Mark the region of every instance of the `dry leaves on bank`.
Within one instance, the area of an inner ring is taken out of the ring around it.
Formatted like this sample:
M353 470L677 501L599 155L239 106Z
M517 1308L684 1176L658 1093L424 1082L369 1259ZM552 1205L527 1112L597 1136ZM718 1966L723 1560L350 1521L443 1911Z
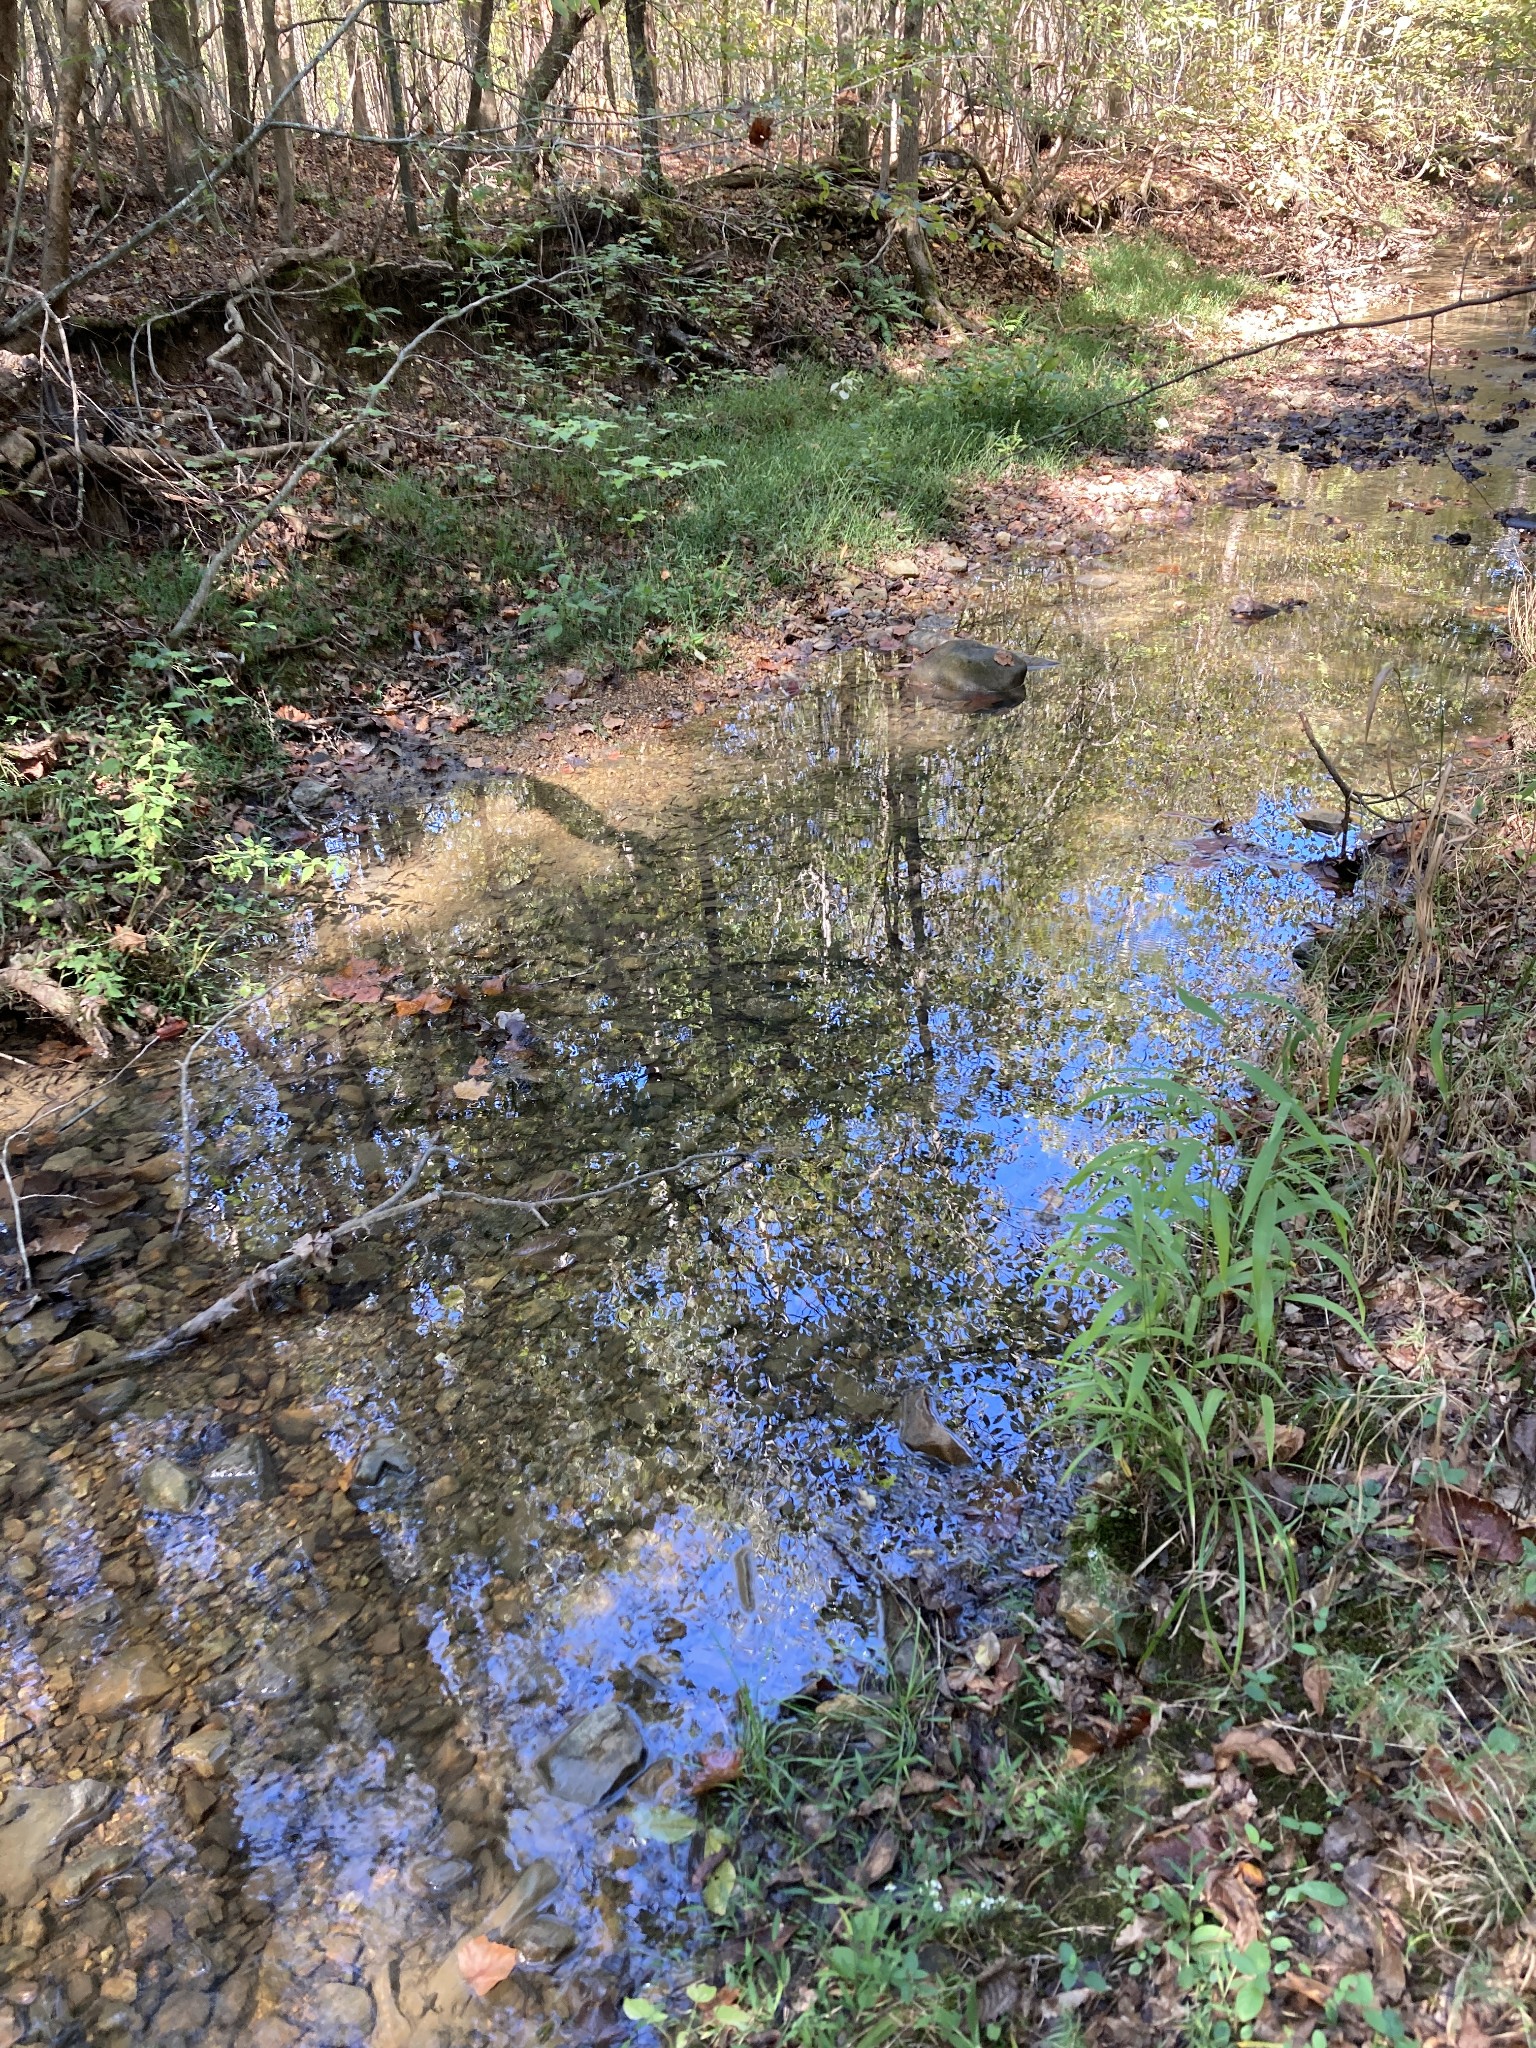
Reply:
M1525 1532L1519 1523L1495 1501L1454 1487L1438 1487L1418 1504L1414 1522L1415 1537L1425 1549L1447 1556L1518 1565L1523 1557Z

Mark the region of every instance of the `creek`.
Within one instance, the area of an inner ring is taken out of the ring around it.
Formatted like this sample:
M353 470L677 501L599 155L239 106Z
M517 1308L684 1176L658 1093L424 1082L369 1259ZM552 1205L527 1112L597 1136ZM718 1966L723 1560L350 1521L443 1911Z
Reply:
M908 704L889 665L854 654L781 691L546 778L512 775L408 818L355 818L335 828L336 898L292 930L293 956L251 964L271 993L223 1025L192 1066L192 1187L184 1233L175 1046L143 1064L70 1128L30 1136L22 1190L60 1220L33 1247L40 1300L3 1329L18 1366L143 1341L294 1240L379 1201L430 1142L453 1191L541 1204L537 1212L463 1201L346 1246L294 1296L158 1366L103 1371L87 1395L21 1406L0 1439L7 1516L1 1577L0 2040L291 2043L584 2040L614 2028L622 1997L708 1932L689 1880L683 1780L701 1752L727 1744L742 1695L766 1711L819 1672L846 1683L881 1645L883 1584L912 1581L959 1632L1007 1623L1030 1569L1050 1567L1073 1496L1048 1409L1063 1314L1033 1292L1070 1176L1103 1137L1093 1091L1127 1069L1161 1069L1218 1088L1268 1043L1307 936L1348 912L1330 844L1297 817L1337 802L1299 723L1373 789L1408 788L1502 725L1511 681L1497 650L1515 542L1491 515L1530 495L1536 356L1520 303L1440 322L1436 342L1477 456L1356 469L1263 452L1274 492L1210 489L1176 523L1093 558L1047 557L970 578L963 629L1056 658L1017 712L976 718ZM525 1959L485 2000L463 1989L456 1945L490 1927ZM959 1467L905 1449L899 1416L916 1389L971 1452ZM1280 608L1234 617L1249 592Z

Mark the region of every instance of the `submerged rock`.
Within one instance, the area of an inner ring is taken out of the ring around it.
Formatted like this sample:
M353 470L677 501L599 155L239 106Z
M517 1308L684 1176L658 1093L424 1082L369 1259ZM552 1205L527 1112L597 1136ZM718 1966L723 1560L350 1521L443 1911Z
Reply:
M372 1994L363 1986L343 1983L327 1983L314 1986L309 2022L305 2029L305 2038L317 2048L353 2048L367 2039L373 2029L375 2010Z
M140 1473L135 1483L135 1489L142 1503L153 1511L182 1513L192 1508L198 1484L193 1476L169 1458L157 1457L150 1460Z
M552 1915L540 1914L524 1922L518 1929L516 1946L523 1959L533 1963L555 1963L575 1947L579 1938L576 1930L567 1923Z
M633 1713L616 1698L578 1718L540 1760L539 1769L555 1795L580 1806L596 1806L642 1765L645 1755L644 1735Z
M1063 1569L1055 1616L1084 1647L1130 1650L1143 1632L1145 1619L1141 1594L1133 1578L1114 1564L1096 1544L1089 1544Z
M104 1816L116 1799L116 1788L99 1781L84 1779L72 1783L12 1789L0 1806L0 1899L13 1910L27 1906L56 1867L64 1850Z
M274 1489L275 1475L271 1457L263 1438L247 1433L236 1437L205 1461L202 1474L205 1484L227 1500L255 1501L267 1498Z
M154 1704L172 1689L172 1681L153 1651L143 1646L117 1652L98 1665L86 1680L79 1695L78 1706L80 1713L102 1719L121 1718Z
M363 1485L371 1485L391 1479L410 1481L416 1476L415 1464L406 1446L397 1438L385 1436L375 1439L359 1457L356 1470L357 1482Z
M914 663L908 681L912 693L923 700L954 709L979 712L1011 708L1024 701L1026 678L1031 672L1056 666L1054 661L1016 655L1010 651L970 639L958 638L942 642Z
M172 1760L189 1768L199 1779L210 1780L223 1774L232 1749L232 1736L227 1728L205 1727L176 1741L171 1750Z
M916 1387L907 1389L902 1400L898 1435L903 1446L910 1451L949 1466L964 1466L973 1462L971 1453L961 1440L934 1416L926 1389Z

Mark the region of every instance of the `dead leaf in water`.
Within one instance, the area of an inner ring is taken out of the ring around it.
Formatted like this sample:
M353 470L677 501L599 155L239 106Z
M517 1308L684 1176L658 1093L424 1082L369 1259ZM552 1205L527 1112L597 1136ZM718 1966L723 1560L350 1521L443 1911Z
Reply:
M1439 1487L1420 1503L1415 1515L1414 1532L1423 1548L1445 1555L1514 1564L1523 1557L1522 1527L1496 1502L1453 1487Z
M453 1084L452 1092L457 1099L468 1102L481 1101L491 1093L493 1084L485 1080L474 1079L461 1081Z
M382 1000L384 975L379 962L354 956L340 972L320 977L320 988L329 1000L345 1002L350 1001L373 1003Z
M1267 1727L1256 1726L1232 1729L1216 1743L1213 1753L1214 1766L1218 1771L1230 1767L1239 1757L1261 1763L1287 1776L1296 1774L1297 1766L1294 1757Z
M521 1959L519 1950L476 1934L460 1944L456 1956L459 1969L466 1983L477 1996L484 1997L511 1974Z
M453 999L436 988L431 988L414 997L397 997L393 999L396 1017L404 1018L422 1014L435 1015L445 1014L453 1008Z
M92 1234L95 1225L88 1221L84 1223L57 1225L47 1229L29 1241L29 1249L33 1254L72 1253L78 1252Z
M685 1782L684 1789L689 1796L697 1799L712 1791L733 1783L739 1778L742 1767L742 1754L739 1748L709 1750L701 1756L698 1767Z

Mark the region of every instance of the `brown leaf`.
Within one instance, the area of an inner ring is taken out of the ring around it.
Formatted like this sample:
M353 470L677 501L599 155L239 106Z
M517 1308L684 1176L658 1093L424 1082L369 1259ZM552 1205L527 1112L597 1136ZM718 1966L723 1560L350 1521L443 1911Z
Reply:
M484 978L480 985L480 991L482 995L501 995L506 992L507 978L504 973L496 976Z
M115 925L112 930L110 945L112 950L125 954L139 953L147 949L149 942L147 935L140 933L128 925Z
M1089 1729L1078 1727L1070 1731L1062 1764L1064 1769L1073 1770L1090 1762L1103 1752L1104 1745L1096 1733Z
M183 1036L188 1028L187 1021L181 1018L169 1018L162 1021L154 1033L154 1041L159 1042L167 1042Z
M492 1091L493 1085L490 1081L477 1079L466 1079L453 1084L452 1093L459 1101L476 1102L485 1099Z
M397 997L392 1000L397 1017L409 1017L422 1014L442 1015L453 1009L452 997L435 988L431 988L414 997Z
M1256 1463L1262 1466L1283 1465L1292 1461L1306 1444L1306 1431L1297 1424L1277 1424L1273 1431L1273 1459L1270 1458L1267 1440L1262 1432L1244 1440L1245 1446Z
M510 1975L521 1959L517 1949L491 1940L481 1935L474 1935L461 1943L456 1953L458 1967L466 1983L476 1995L483 1998Z
M697 1799L712 1791L736 1782L741 1772L743 1760L741 1750L732 1748L706 1751L701 1757L695 1770L685 1782L684 1789L687 1795Z
M1236 1873L1229 1869L1217 1869L1207 1875L1204 1888L1205 1899L1231 1935L1237 1948L1244 1949L1263 1937L1263 1923L1248 1887Z
M1444 1822L1482 1828L1488 1824L1488 1808L1475 1791L1471 1775L1455 1763L1439 1748L1430 1748L1420 1761L1417 1774L1433 1788L1426 1802L1427 1809L1432 1816Z
M1314 1659L1307 1661L1302 1680L1303 1690L1314 1712L1319 1714L1323 1713L1332 1682L1332 1675L1327 1665L1319 1660Z
M1421 1501L1415 1515L1414 1530L1419 1543L1426 1549L1445 1555L1510 1564L1520 1563L1523 1553L1521 1525L1495 1501L1453 1487L1439 1487Z
M64 1253L72 1254L78 1251L91 1235L95 1226L91 1221L82 1223L54 1225L29 1240L28 1249L35 1254Z
M1218 1771L1231 1767L1238 1757L1251 1759L1288 1776L1296 1773L1297 1767L1294 1757L1276 1738L1270 1730L1262 1726L1232 1729L1216 1743L1213 1753L1214 1766Z
M892 1828L881 1828L874 1837L854 1873L855 1880L864 1890L881 1882L895 1866L900 1848L899 1838Z
M379 962L354 956L342 971L320 977L320 987L328 999L336 1001L379 1002L384 995L383 980Z
M490 1073L489 1062L482 1055L473 1061L469 1070L469 1077L473 1079L483 1078Z

